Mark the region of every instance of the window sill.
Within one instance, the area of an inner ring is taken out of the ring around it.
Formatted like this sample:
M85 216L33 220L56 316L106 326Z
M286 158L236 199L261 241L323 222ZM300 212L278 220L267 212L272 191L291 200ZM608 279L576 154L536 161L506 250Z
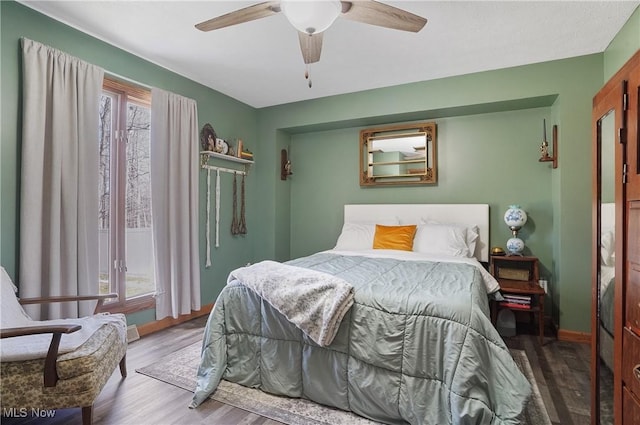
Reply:
M118 313L129 314L145 310L153 309L156 305L155 298L151 295L148 295L128 300L124 303L111 303L103 305L101 312Z

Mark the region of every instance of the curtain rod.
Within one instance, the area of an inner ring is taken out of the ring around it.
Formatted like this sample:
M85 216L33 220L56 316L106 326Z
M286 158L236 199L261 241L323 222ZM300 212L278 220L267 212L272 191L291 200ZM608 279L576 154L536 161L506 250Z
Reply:
M108 75L128 82L137 85L137 86L151 90L152 88L151 86L144 84L127 77L118 74L104 69L104 73ZM50 46L30 39L25 37L20 37L23 44L26 40L27 41L41 45L49 49L57 51L71 57L75 57L63 51ZM77 58L81 61L82 59Z
M151 90L152 88L151 86L141 83L132 79L115 73L107 70L104 70L105 74L112 77L123 80L127 82L138 86L146 89Z

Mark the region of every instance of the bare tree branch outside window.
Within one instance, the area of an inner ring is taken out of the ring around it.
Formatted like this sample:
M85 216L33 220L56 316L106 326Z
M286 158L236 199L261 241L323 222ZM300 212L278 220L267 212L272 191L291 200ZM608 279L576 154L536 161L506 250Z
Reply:
M126 218L127 228L151 228L151 222L150 169L149 171L150 157L150 108L128 103L127 124L126 152L127 160L126 207Z
M103 94L101 98L99 110L99 211L99 229L108 229L110 226L110 164L110 156L112 132L112 110L113 98Z

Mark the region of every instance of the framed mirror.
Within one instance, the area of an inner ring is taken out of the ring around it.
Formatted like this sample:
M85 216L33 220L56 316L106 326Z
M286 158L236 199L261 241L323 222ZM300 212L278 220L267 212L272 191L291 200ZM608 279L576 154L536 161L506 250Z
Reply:
M615 249L615 155L616 133L616 112L611 103L604 102L594 109L595 142L594 149L594 232L593 279L594 314L592 325L592 424L601 425L613 424L614 420L613 414L614 326L615 311L614 307L615 263L616 256Z
M436 125L432 122L427 123L407 124L365 129L360 131L360 186L378 186L424 184L435 184L437 180L436 153Z
M599 198L600 218L600 228L598 234L600 253L598 280L599 291L598 298L599 305L598 309L599 325L597 329L600 361L599 370L600 424L613 424L613 352L614 318L615 248L615 185L614 181L615 161L615 112L611 111L599 120L598 127L600 142L600 194Z

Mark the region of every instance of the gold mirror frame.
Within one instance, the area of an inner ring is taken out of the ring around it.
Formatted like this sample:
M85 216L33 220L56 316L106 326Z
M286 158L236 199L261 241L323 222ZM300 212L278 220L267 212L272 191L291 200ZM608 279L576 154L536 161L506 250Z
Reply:
M435 184L437 180L436 153L436 125L433 121L428 123L404 124L364 129L360 131L360 186L387 186L394 185Z

